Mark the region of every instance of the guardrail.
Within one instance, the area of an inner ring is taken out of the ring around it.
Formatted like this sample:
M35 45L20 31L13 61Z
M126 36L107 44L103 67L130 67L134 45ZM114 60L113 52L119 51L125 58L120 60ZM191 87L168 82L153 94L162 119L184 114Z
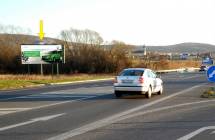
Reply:
M199 70L201 68L195 68L191 67L189 68L183 68L177 69L163 70L158 70L155 72L159 73L163 73L176 72L194 72Z

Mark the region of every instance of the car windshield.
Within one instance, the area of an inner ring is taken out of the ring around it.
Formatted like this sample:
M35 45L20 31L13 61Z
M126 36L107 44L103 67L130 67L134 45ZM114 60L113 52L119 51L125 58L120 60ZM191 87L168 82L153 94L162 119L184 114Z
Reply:
M144 72L144 70L126 70L122 71L119 75L122 76L142 76Z

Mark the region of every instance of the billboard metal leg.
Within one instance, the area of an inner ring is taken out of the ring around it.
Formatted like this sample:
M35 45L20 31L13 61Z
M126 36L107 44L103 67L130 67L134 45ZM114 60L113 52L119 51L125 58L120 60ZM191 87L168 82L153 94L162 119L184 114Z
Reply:
M52 62L51 66L52 64L52 78L53 80L54 70L54 64Z
M30 65L28 63L28 75L30 75Z
M57 63L57 76L59 76L59 63Z
M41 64L41 75L43 75L43 64Z

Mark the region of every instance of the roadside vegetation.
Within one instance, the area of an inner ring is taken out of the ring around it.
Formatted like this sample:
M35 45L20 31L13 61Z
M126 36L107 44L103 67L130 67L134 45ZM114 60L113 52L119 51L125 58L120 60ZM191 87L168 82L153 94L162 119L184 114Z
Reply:
M209 89L204 92L201 96L203 98L215 98L215 87L210 87Z
M54 76L48 75L44 76L38 75L0 75L0 90L11 89L23 88L27 87L36 86L44 85L53 83L66 82L72 82L86 80L92 80L101 79L112 78L113 76L109 74L78 74L74 75L64 75Z
M80 30L72 28L65 30L61 31L60 36L59 34L60 39L55 39L45 38L45 42L48 44L61 44L65 46L66 62L65 64L59 64L60 70L60 77L55 77L49 76L53 73L56 73L56 64L48 65L43 65L43 70L44 76L40 76L40 65L22 65L20 60L21 56L21 52L20 47L21 44L33 44L38 41L38 37L29 35L22 35L25 34L29 34L30 31L22 29L19 27L10 26L6 26L0 25L0 85L0 89L21 88L21 87L32 86L40 84L45 84L58 82L62 82L83 80L107 78L112 77L110 76L115 75L123 69L130 67L141 67L150 68L155 70L172 69L187 67L199 67L201 62L194 60L183 60L179 61L175 60L170 60L164 56L155 54L151 52L147 53L146 57L140 58L132 56L132 50L133 46L126 44L123 42L114 40L108 43L103 41L102 37L96 32L88 29L84 30ZM107 75L101 74L103 73ZM84 73L86 74L79 74Z

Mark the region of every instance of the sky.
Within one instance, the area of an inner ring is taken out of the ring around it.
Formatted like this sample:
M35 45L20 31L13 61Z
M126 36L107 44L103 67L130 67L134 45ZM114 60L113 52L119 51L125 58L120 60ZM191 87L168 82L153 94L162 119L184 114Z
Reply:
M33 34L36 35L39 31L39 21L42 19L44 23L44 31L46 37L58 37L61 30L72 28L83 29L90 29L98 32L102 36L105 41L119 40L129 44L140 45L168 45L186 42L190 42L207 43L215 45L215 0L0 0L0 24L20 26L26 28L30 28Z

